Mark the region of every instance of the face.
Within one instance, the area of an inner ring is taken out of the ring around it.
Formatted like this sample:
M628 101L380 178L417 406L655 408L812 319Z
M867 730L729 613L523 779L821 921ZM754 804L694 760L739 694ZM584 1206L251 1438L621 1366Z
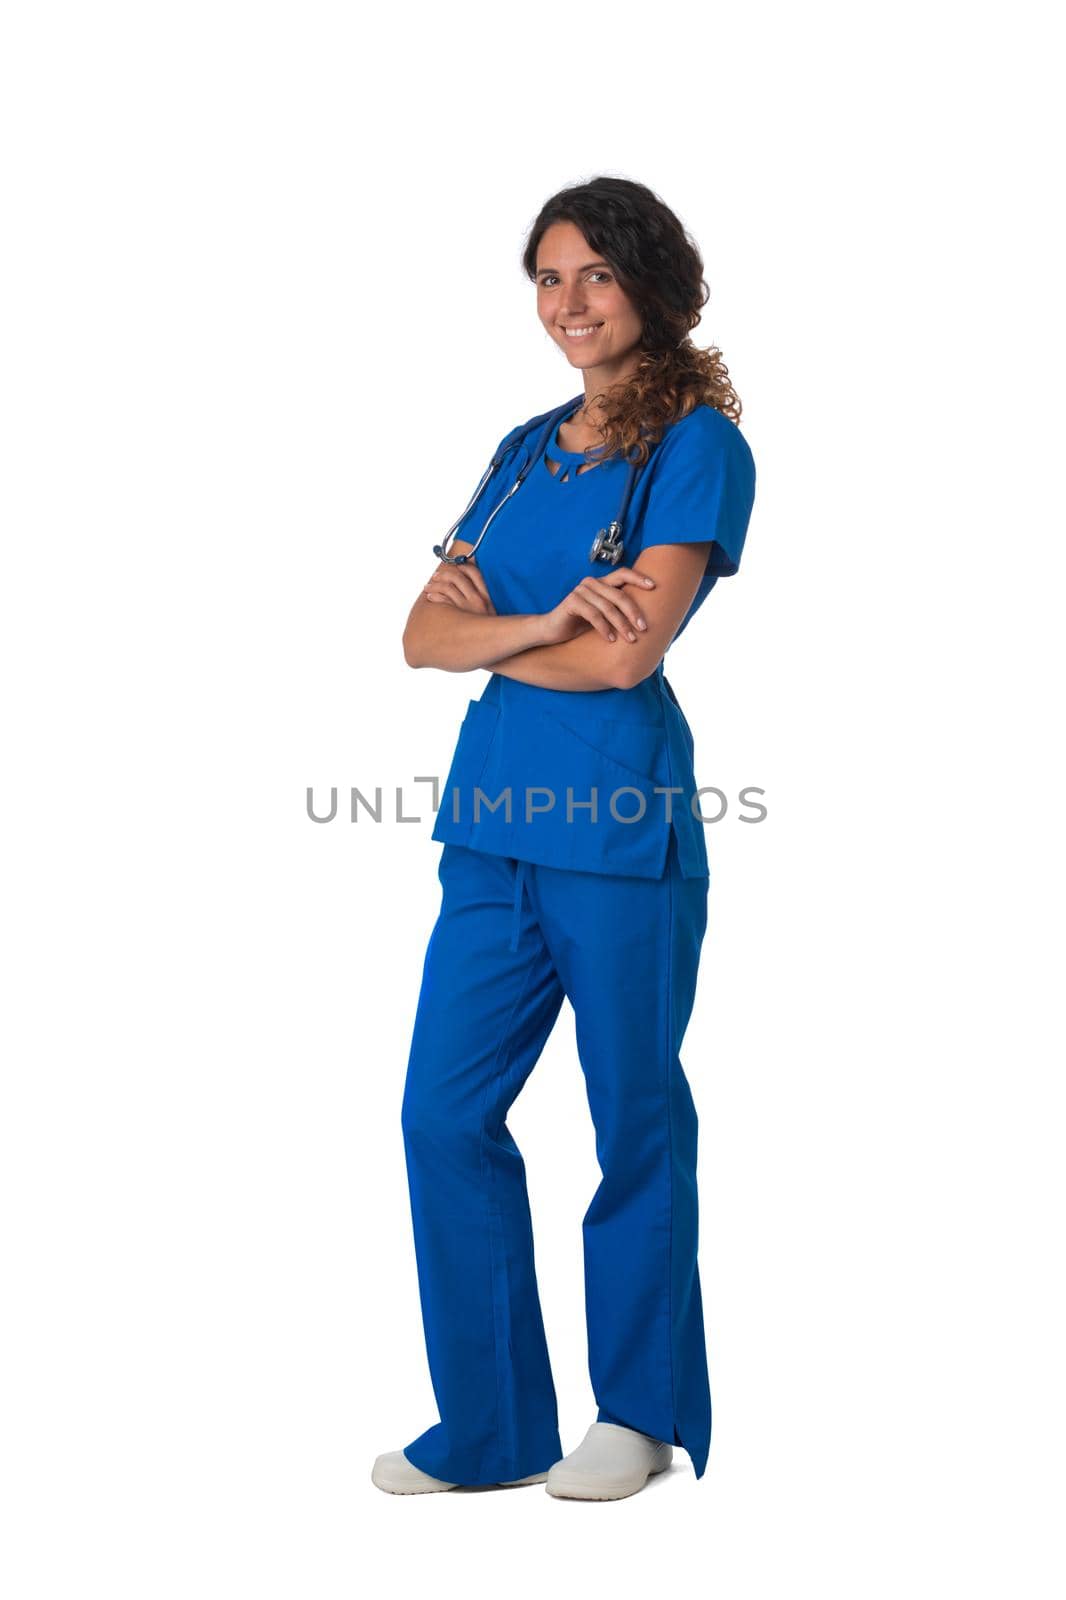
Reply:
M543 326L573 367L581 369L596 388L616 381L636 364L642 327L641 318L605 260L592 250L576 225L566 220L553 223L540 239L536 259L537 308Z

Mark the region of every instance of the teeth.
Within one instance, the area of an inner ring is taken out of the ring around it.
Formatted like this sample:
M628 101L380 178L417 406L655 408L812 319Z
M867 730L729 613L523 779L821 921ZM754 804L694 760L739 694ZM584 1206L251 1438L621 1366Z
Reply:
M568 337L583 337L595 331L603 324L597 324L581 328L572 328L563 329Z

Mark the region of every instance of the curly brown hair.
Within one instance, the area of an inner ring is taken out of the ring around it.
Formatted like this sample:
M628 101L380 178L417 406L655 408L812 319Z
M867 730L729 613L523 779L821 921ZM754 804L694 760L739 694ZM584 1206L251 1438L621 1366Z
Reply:
M522 268L536 282L536 254L542 236L551 224L564 219L577 225L590 248L606 260L642 318L641 356L634 372L599 395L603 415L602 444L594 446L597 460L616 454L642 464L666 427L702 404L709 404L737 423L742 409L719 348L698 349L688 336L710 296L700 251L670 208L646 185L620 177L598 176L585 183L560 190L545 202L531 227L522 253Z

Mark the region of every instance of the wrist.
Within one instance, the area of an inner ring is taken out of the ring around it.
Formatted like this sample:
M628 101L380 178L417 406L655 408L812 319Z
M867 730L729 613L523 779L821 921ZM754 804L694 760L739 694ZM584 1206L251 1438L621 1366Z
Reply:
M548 613L533 613L527 615L528 630L527 641L528 647L540 646L548 642L546 625Z

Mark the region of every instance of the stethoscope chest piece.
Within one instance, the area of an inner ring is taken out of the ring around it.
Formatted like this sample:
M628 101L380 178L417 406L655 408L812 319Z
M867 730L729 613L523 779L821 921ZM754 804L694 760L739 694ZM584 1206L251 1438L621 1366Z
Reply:
M624 548L621 525L617 520L612 520L607 528L599 530L590 549L589 558L591 562L600 561L615 565L621 560Z

